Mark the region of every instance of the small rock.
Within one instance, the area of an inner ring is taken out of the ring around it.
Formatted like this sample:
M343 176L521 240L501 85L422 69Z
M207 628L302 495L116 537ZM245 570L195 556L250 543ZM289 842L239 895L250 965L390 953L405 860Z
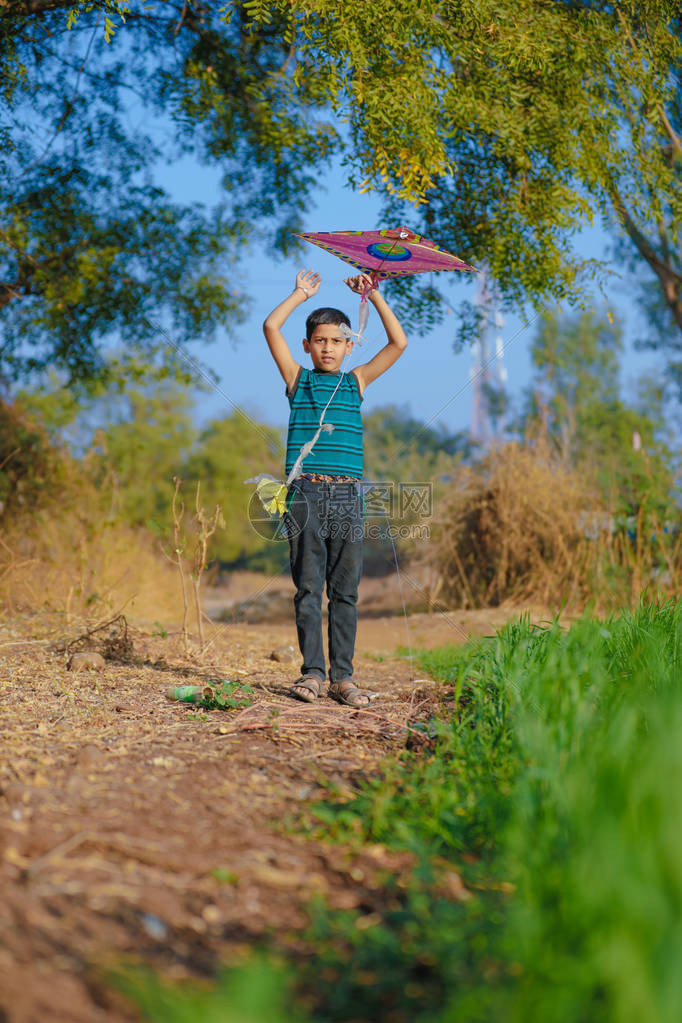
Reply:
M167 926L163 920L152 914L144 913L141 918L142 926L149 937L161 941L167 936L168 932Z
M293 663L295 659L295 651L293 645L286 645L274 649L269 656L269 659L281 663Z
M67 670L77 672L85 670L100 671L105 667L105 661L100 653L88 651L83 651L72 654L67 664Z
M216 905L210 904L203 908L201 915L204 920L207 924L215 926L222 922L222 915L220 910Z

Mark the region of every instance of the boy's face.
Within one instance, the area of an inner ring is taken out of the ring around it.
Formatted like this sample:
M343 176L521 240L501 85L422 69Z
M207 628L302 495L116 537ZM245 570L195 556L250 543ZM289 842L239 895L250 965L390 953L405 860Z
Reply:
M310 354L315 369L331 372L338 372L344 357L351 351L353 344L352 340L348 340L341 332L339 324L321 324L314 328L310 339L304 339L303 344L305 352Z

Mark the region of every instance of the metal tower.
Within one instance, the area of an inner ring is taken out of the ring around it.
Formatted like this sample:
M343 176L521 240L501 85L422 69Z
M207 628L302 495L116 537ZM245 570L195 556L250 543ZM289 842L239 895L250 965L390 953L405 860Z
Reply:
M479 324L478 336L472 346L472 362L469 375L473 386L473 403L470 435L473 442L486 448L504 429L506 399L505 388L507 372L503 364L503 353L504 347L501 329L505 323L499 308L499 299L496 287L483 269L480 273L478 288L475 300Z

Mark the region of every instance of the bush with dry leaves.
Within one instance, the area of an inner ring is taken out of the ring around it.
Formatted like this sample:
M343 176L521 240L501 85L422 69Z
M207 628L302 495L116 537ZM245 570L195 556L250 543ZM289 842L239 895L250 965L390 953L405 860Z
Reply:
M682 539L674 517L665 520L660 513L660 494L644 490L636 516L620 518L616 501L607 499L582 471L570 466L541 439L531 446L513 442L494 449L483 463L459 469L431 529L431 540L423 556L437 575L430 599L432 606L483 607L524 600L548 607L582 608L589 603L604 609L637 601L642 591L665 597L678 590L682 579Z

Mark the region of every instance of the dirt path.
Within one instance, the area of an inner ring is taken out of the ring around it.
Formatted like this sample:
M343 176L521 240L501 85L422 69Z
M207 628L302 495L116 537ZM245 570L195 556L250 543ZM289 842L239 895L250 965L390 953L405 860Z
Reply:
M377 768L382 758L406 744L406 722L427 711L433 683L412 678L409 663L390 654L398 645L437 645L488 632L511 616L510 611L411 616L407 624L398 617L368 619L360 625L356 674L360 682L380 694L367 711L353 711L324 699L312 707L292 701L284 694L298 666L268 659L273 648L296 642L292 624L216 626L209 662L198 667L177 655L177 640L134 633L134 662L108 663L100 674L67 672L65 656L5 629L0 645L0 890L0 1020L10 1023L126 1021L139 1018L101 980L101 965L129 958L160 968L170 977L207 976L222 962L232 962L268 933L296 947L296 935L306 924L305 904L313 893L322 893L332 906L374 905L381 896L378 871L405 868L407 862L374 846L353 859L344 851L286 829L285 818L325 795L321 782L331 778L343 789ZM218 677L241 681L255 688L255 704L247 710L204 712L163 699L165 689Z

